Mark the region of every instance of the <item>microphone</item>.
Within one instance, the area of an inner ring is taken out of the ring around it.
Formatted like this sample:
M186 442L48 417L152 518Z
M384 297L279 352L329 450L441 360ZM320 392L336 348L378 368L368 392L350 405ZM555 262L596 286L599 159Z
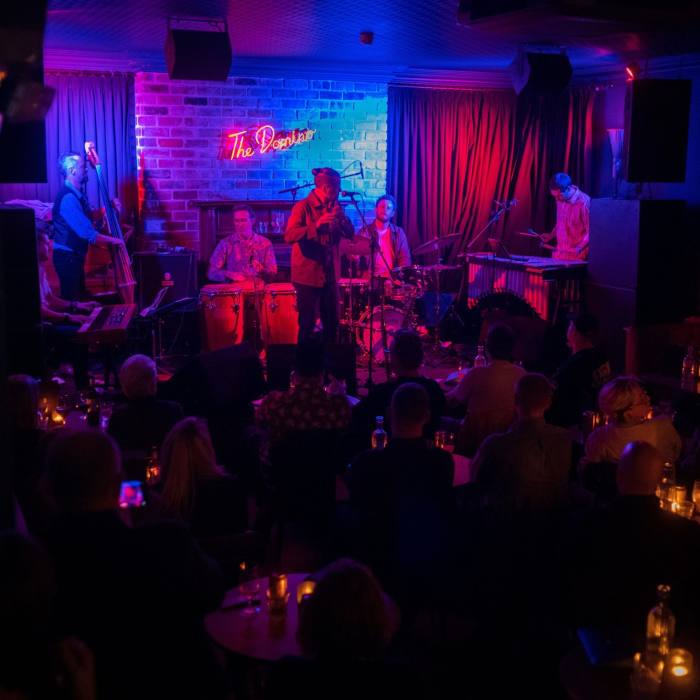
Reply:
M502 201L494 200L494 203L499 207L504 207L507 209L514 207L518 204L518 200L516 199L510 199L512 200Z
M343 190L341 193L342 196L349 197L360 196L361 194L360 192L348 191Z
M364 174L362 162L359 163L360 171L360 176L364 181Z

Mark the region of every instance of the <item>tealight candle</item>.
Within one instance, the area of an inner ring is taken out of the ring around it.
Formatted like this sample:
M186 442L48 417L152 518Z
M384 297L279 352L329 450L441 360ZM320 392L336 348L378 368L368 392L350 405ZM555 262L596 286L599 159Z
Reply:
M686 677L691 673L693 664L693 658L691 652L682 648L674 648L670 650L667 661L669 674L673 677L678 678L682 678Z
M313 592L315 588L316 582L312 580L305 580L300 583L297 587L297 602L299 605L306 596L310 596Z

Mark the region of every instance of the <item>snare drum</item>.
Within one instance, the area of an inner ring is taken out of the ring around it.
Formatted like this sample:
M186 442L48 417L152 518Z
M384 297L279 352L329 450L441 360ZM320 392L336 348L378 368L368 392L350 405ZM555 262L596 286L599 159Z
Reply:
M384 357L381 320L382 308L384 313L384 322L387 333L387 344L389 344L395 332L404 327L406 317L404 313L391 306L375 307L370 322L369 309L359 318L357 333L357 341L363 351L368 354L370 349L370 326L372 330L372 352L375 363L380 363L384 361Z
M340 318L341 322L357 321L367 307L368 301L368 280L360 278L340 278L338 282L340 310Z
M211 351L239 344L243 341L244 329L244 306L243 291L238 284L210 284L203 287L200 291L200 299L202 315L203 346L205 350Z
M262 322L261 326L263 342L267 345L272 344L296 344L298 336L298 314L296 302L296 291L291 283L272 283L265 286L262 308Z

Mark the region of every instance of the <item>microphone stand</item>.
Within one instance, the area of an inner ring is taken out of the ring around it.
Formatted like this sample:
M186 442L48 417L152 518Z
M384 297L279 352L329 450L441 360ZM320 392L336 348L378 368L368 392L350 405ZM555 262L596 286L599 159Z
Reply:
M295 202L298 191L310 187L314 187L316 183L310 182L305 183L278 191L278 194L282 194L291 193L293 201ZM340 180L351 177L360 176L364 179L364 173L361 169L355 172L341 175Z
M369 296L369 343L368 366L368 378L365 386L370 390L374 387L373 376L374 363L373 358L373 343L374 327L373 323L374 301L374 290L376 279L376 254L379 253L389 273L390 279L393 284L394 278L393 273L379 245L377 236L370 230L365 218L364 213L359 207L354 195L349 195L351 201L358 213L362 222L362 228L370 233L370 273ZM383 302L380 306L380 324L382 339L386 380L390 381L390 371L387 335L384 312L384 306Z

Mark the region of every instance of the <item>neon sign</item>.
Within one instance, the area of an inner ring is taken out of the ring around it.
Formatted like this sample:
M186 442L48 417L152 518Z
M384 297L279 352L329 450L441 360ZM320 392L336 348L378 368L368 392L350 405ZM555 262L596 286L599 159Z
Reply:
M222 158L231 160L251 157L257 153L262 154L272 151L286 150L294 146L313 140L316 131L308 128L277 132L272 125L267 124L254 129L244 130L227 134L224 140Z

